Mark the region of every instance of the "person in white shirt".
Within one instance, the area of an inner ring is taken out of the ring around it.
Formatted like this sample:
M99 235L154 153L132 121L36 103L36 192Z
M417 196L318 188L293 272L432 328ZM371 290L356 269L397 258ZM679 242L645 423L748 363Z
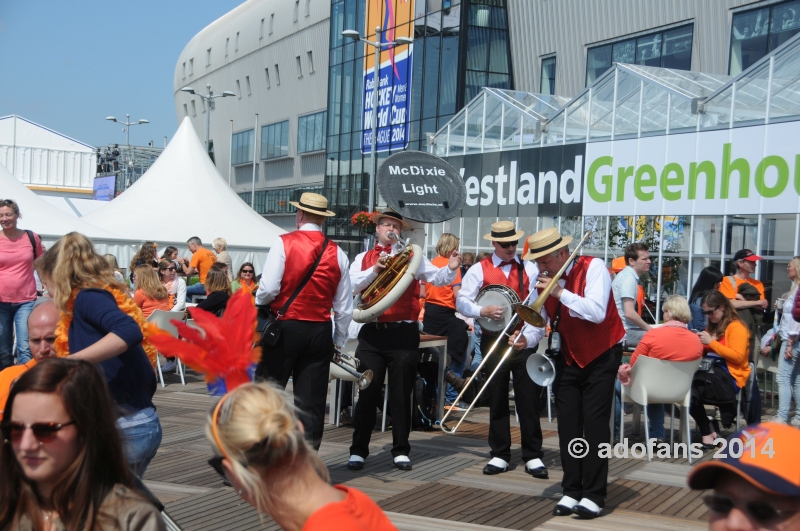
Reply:
M291 376L296 406L300 411L306 435L315 449L319 449L323 433L330 363L334 352L334 343L341 349L346 342L353 309L348 259L345 252L323 234L321 228L325 218L336 215L327 209L328 200L316 193L303 193L299 202L289 202L298 209L296 215L296 231L280 236L271 247L266 260L256 296L256 306L268 306L279 322L281 333L277 342L273 347L262 342L262 358L256 370L256 377L263 379L272 379L284 389ZM318 258L319 262L307 283L297 291ZM335 317L331 321L331 309Z
M521 322L515 330L521 330L527 340L526 347L516 351L504 362L488 385L490 416L489 443L492 458L483 470L483 474L492 475L507 471L511 458L511 441L508 391L509 379L512 374L515 397L515 406L520 425L523 462L527 473L538 479L548 479L548 472L542 460L544 453L542 449L543 436L539 416L538 387L531 379L526 368L527 359L534 353L545 332L543 328L537 328ZM495 305L480 306L474 302L480 290L485 286L499 284L514 289L522 302L534 287L539 273L537 266L530 261L524 263L516 254L518 243L525 233L516 229L512 221L499 221L491 225L491 233L485 235L484 239L491 241L495 251L491 256L470 267L463 279L456 303L457 311L468 318L487 318L499 320L503 318L503 308ZM486 362L485 369L487 377L494 371L508 346L503 339L487 359L490 348L498 341L498 335L483 327L480 348Z
M644 335L651 327L639 315L635 306L640 276L650 269L651 261L648 248L644 243L637 242L627 245L624 251L624 256L626 267L618 273L612 282L612 290L617 309L626 331L625 346L630 349L636 347Z
M374 321L363 325L358 336L359 342L354 356L362 362L358 371L373 370L373 384L361 391L354 415L354 433L347 467L352 470L361 470L369 453L369 444L376 417L376 410L380 397L381 386L388 369L388 402L392 417L393 446L391 451L394 465L401 470L411 470L409 435L411 427L411 394L420 357L419 351L420 335L417 323L420 311L419 300L419 279L437 286L452 284L462 263L461 255L455 249L450 255L448 265L438 269L424 256L416 274L416 278L394 304ZM409 227L401 215L391 210L374 214L378 244L370 251L358 254L349 268L353 294L359 294L372 283L386 266L388 258L403 250L400 233Z

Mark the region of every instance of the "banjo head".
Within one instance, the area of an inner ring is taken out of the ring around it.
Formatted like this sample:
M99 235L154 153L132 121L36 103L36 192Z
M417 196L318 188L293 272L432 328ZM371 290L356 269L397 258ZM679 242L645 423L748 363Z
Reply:
M521 301L515 291L506 286L498 284L492 284L481 289L475 299L475 303L481 306L497 305L503 308L503 316L501 320L496 320L483 317L478 318L477 320L482 329L488 332L497 334L501 332L512 319L518 319L513 308L513 304L517 304Z

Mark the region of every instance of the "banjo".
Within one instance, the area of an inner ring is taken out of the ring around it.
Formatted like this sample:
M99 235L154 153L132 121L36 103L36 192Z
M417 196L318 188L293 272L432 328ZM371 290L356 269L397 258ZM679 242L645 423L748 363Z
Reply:
M479 306L495 305L503 308L503 315L501 319L497 320L486 317L481 317L476 320L484 331L492 335L496 335L502 332L512 320L513 322L509 328L513 330L519 322L519 318L514 310L514 305L521 302L516 292L509 287L501 284L491 284L482 288L478 293L474 302Z

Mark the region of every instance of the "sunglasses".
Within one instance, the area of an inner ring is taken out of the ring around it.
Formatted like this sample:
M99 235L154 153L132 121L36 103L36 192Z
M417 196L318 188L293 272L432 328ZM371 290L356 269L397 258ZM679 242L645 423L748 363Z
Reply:
M733 508L737 506L743 507L748 515L758 522L764 524L776 520L783 520L799 512L792 510L781 510L775 508L767 502L757 501L742 503L738 502L727 496L720 494L714 494L703 497L703 501L710 510L723 515L728 515Z
M509 249L507 248L518 246L518 241L513 241L515 242L497 242L500 247L504 249Z
M245 273L249 274L253 274L254 272L254 270L242 270L242 273L245 274Z
M47 443L52 442L56 438L59 431L67 426L75 424L74 420L66 423L35 423L28 425L17 422L4 422L2 428L6 440L14 444L18 443L21 439L26 429L29 428L33 431L34 436L39 443Z
M173 266L165 268L161 271L165 270L172 271L176 271L176 268Z
M714 308L716 309L708 310L702 310L701 313L706 316L709 316L713 314L718 308Z

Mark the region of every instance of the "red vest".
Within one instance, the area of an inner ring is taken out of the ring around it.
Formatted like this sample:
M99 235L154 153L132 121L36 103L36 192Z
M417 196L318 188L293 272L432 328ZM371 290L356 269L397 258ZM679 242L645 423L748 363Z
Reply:
M515 291L522 301L527 298L530 280L521 263L516 260L512 263L509 275L507 278L501 268L494 266L491 255L480 262L483 274L483 283L481 288L491 284L500 284L509 287ZM519 287L519 277L518 268L523 267L523 286Z
M312 277L291 304L285 315L281 316L279 320L297 320L317 322L330 321L333 301L341 276L341 271L338 261L338 246L330 241ZM299 285L318 256L324 239L323 232L298 230L281 236L286 256L285 267L279 294L270 304L273 313L277 313Z
M419 294L420 292L419 281L415 279L397 301L386 311L378 317L377 322L417 321L420 313ZM366 253L362 260L362 272L374 266L380 256L380 252L374 248Z
M576 317L571 316L568 308L562 305L560 312L560 319L558 327L562 340L562 351L568 364L577 363L582 369L613 346L621 341L625 334L625 330L616 307L612 292L610 292L605 319L598 324ZM565 279L565 289L581 297L585 296L586 276L590 263L594 258L587 256L581 256L576 259L569 274ZM551 324L555 318L559 301L553 297L548 297L544 305Z

